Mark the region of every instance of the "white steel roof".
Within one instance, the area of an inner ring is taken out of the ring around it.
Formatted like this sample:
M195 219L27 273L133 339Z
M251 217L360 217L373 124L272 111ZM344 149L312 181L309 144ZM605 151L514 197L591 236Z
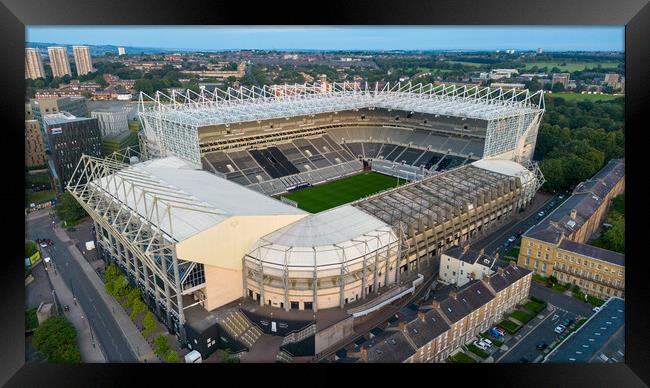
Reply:
M364 108L385 108L470 118L490 120L543 111L543 93L499 88L434 85L430 84L387 84L383 89L363 87L358 83L335 83L326 85L311 84L258 87L208 91L204 89L198 94L189 90L184 94L174 93L170 96L158 91L153 98L141 92L140 97L139 114L143 117L149 117L196 126L223 124L297 116Z
M391 227L387 224L373 216L350 205L345 205L322 212L308 216L273 232L261 238L249 252L249 256L267 264L282 266L286 265L293 268L336 265L353 261L395 242L397 238Z
M120 201L152 224L157 226L176 241L180 241L209 228L233 216L242 215L261 215L306 214L301 210L202 170L198 170L192 165L176 157L160 158L136 164L122 169L112 174L93 181L89 185L98 186L115 200Z

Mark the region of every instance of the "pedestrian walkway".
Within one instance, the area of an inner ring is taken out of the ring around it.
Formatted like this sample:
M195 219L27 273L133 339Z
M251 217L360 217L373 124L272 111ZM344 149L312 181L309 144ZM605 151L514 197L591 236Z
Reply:
M72 241L64 230L58 227L53 229L58 238L65 243L72 256L79 264L90 282L96 289L108 308L112 311L114 319L122 332L132 351L136 356L140 362L161 362L158 358L154 356L152 348L142 335L120 304L111 296L106 293L103 282L99 276L74 244L68 244Z
M66 283L51 265L46 265L46 273L53 288L56 296L55 303L59 303L60 310L63 311L65 305L69 306L69 311L64 312L64 316L71 322L76 329L78 337L77 342L80 352L82 361L88 363L102 363L107 361L95 336L92 331L86 315L80 305L76 303L72 294Z

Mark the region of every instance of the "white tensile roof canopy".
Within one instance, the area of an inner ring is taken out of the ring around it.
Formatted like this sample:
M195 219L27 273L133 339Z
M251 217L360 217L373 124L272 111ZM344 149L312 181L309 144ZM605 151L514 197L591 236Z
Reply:
M491 120L539 112L544 109L543 92L531 93L527 90L505 89L500 88L434 85L430 84L386 84L382 89L365 87L357 83L334 83L325 85L313 84L281 85L221 90L217 88L213 92L203 89L198 93L188 90L184 93L173 93L169 96L159 91L152 97L141 92L139 110L140 117L148 117L195 126L216 125L323 113L365 108L383 108L478 119Z

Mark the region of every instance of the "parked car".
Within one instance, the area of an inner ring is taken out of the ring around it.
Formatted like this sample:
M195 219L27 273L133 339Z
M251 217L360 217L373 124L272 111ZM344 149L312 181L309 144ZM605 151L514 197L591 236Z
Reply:
M545 213L545 211L541 211L538 213L538 217L543 217Z
M501 328L495 328L490 329L490 335L491 335L496 338L499 338L504 336L504 330L497 330Z
M596 312L600 311L601 308L599 307L595 307L591 310L594 312Z
M570 326L573 322L573 320L571 319L567 319L565 318L561 323L562 325L566 327Z
M567 328L563 325L561 324L557 326L556 326L554 330L554 332L558 334L562 334L565 330Z
M46 242L43 241L39 243L39 246L43 248L46 248L48 246Z
M563 196L562 194L558 196L558 199L563 199L564 198L564 194Z
M473 345L482 350L487 350L488 348L487 344L484 343L479 341L475 341L474 340Z
M510 245L510 241L508 240L506 240L504 244L504 248L505 246L506 248Z
M548 346L549 345L544 342L541 342L537 344L536 347L539 350L545 350Z
M481 341L482 342L487 345L488 348L492 347L493 343L489 339L485 338L482 338Z
M525 230L522 229L518 230L516 234L518 237L522 235L523 235L524 231Z
M510 236L508 239L508 241L512 243L513 242L517 239L516 238L515 236Z

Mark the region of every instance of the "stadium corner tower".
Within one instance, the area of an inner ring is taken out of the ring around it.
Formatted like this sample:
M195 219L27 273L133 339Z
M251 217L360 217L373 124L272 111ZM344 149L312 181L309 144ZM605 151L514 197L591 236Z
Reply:
M347 83L343 84L286 85L194 92L169 96L159 92L153 98L141 93L139 115L142 125L140 158L125 162L115 156L105 159L83 156L67 188L94 219L98 249L104 257L120 266L131 283L140 287L146 301L158 317L190 347L207 356L217 348L248 350L263 333L285 336L285 344L312 341L307 352L318 352L350 332L353 322L429 283L436 258L448 247L473 241L526 206L544 181L540 171L531 160L544 105L542 92L431 85L387 85L381 89ZM360 173L366 169L408 180L406 184L313 215L281 197L282 193Z

